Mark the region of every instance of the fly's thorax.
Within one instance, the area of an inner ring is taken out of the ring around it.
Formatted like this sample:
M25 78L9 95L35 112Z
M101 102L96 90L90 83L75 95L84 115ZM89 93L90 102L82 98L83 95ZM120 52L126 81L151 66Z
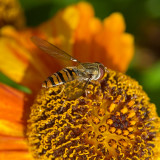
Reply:
M103 66L104 65L98 62L94 62L96 63L80 63L82 64L77 67L83 74L86 78L91 78L91 80L96 80L101 79L104 75L105 71L105 67Z

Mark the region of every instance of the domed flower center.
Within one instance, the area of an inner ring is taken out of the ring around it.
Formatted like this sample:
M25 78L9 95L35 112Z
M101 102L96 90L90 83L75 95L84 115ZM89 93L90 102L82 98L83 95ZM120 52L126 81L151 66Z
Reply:
M149 102L149 99L146 94L142 89L142 88L136 81L125 75L108 69L101 81L91 81L88 85L83 94L78 97L77 99L69 100L67 95L69 93L71 97L81 90L79 82L75 80L64 85L59 86L47 89L42 89L31 109L31 111L28 128L28 137L31 150L35 159L51 160L55 159L88 160L96 159L117 160L135 160L139 159L149 160L153 156L155 145L155 138L158 131L158 127L155 122L157 122L158 118L155 111L155 106Z

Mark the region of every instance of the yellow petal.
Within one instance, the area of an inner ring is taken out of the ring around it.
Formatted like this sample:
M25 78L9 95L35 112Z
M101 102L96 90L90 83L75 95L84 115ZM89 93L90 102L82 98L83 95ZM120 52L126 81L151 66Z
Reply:
M0 133L1 135L14 136L22 137L24 136L24 132L25 128L23 124L16 122L9 121L1 119L0 120Z
M27 30L23 32L18 32L14 29L11 27L5 27L1 29L3 35L0 39L0 52L6 54L1 54L0 59L0 63L3 65L0 65L0 69L2 72L13 80L30 88L34 91L37 91L39 87L40 88L42 83L45 79L48 76L52 73L54 69L60 68L60 64L56 62L53 63L53 59L49 58L51 57L45 53L41 52L30 40L32 31L28 30Z
M2 54L1 54L0 58L1 70L8 76L13 79L17 82L20 82L23 78L29 62L29 59L28 54L25 49L19 46L16 41L7 37L4 37L0 39L0 49Z

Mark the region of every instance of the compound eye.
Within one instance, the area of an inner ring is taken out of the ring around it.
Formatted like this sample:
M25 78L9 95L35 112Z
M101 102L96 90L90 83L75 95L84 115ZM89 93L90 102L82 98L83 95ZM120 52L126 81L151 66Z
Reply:
M99 71L100 75L98 79L100 79L98 80L102 79L105 73L105 68L101 63L99 66Z

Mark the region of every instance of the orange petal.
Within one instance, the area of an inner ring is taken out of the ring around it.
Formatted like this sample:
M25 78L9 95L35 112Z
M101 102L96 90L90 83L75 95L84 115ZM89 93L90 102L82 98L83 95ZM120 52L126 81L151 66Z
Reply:
M85 17L83 14L87 12L79 8L80 20L79 24L75 32L75 40L73 46L73 53L75 57L79 57L82 62L90 61L93 62L99 61L109 68L114 69L118 71L125 72L127 68L129 63L133 57L134 49L133 37L129 34L125 34L125 25L123 17L120 13L114 13L104 20L103 25L99 20L94 17L93 9L92 8L87 11L92 13L91 14L87 13L90 15ZM86 8L86 6L90 6L88 4L81 2L83 3L77 4L81 6L80 8Z
M30 88L34 91L36 91L41 87L41 83L45 80L45 78L51 74L51 72L53 73L52 69L55 68L55 72L57 67L59 67L58 63L53 63L53 59L52 59L46 54L39 51L33 44L30 39L30 38L32 34L27 31L28 35L28 36L20 32L18 32L11 27L5 27L1 30L3 35L0 39L0 52L2 53L6 53L0 56L0 64L1 62L0 68L2 72L13 80Z
M3 65L0 66L0 68L4 74L5 74L13 80L17 82L27 86L36 92L40 88L43 81L51 74L55 72L61 68L59 62L45 53L41 52L31 41L30 38L34 35L38 36L47 40L55 44L67 52L72 53L73 34L78 22L78 16L77 11L75 7L71 6L60 12L53 18L47 22L34 29L28 29L21 31L17 31L11 27L5 27L1 29L2 38L0 40L0 51L7 54L0 56L0 61ZM9 61L4 61L5 58Z
M83 2L82 2L78 4L77 4L76 8L78 9L79 15L79 23L75 31L74 38L73 51L73 55L79 59L82 62L92 61L91 55L92 51L92 43L94 36L101 28L101 24L100 20L94 17L94 12L92 6L87 3Z
M126 27L125 24L123 16L119 13L114 13L112 14L108 17L104 19L104 28L106 33L111 36L115 34L115 35L119 34L123 34L123 31L124 33Z
M0 95L1 99L0 104L1 109L0 116L0 135L10 135L23 137L24 133L25 125L23 124L27 123L23 120L26 113L24 115L24 94L21 92L6 86L7 85L0 84Z
M57 39L58 41L58 46L68 53L71 54L72 54L72 50L73 38L74 31L76 28L78 24L79 20L79 13L78 13L76 8L72 6L70 6L68 7L62 11L61 11L54 17L53 21L55 28L56 31L55 32L53 35L54 39L53 38L53 43L55 43Z
M133 56L134 50L134 43L133 36L124 32L125 30L125 25L123 17L120 13L114 13L104 20L104 29L101 33L103 38L103 43L101 39L101 42L100 42L104 48L105 52L107 53L103 61L105 64L105 60L108 64L108 67L110 67L115 70L122 71L120 72L125 72L128 67L129 63L131 60Z
M23 93L5 85L1 84L0 85L0 95L1 99L0 104L1 109L0 116L0 159L4 160L11 159L20 159L29 160L32 158L28 151L28 145L26 139L24 138L26 127L26 120L25 120L27 112L26 113L27 109L24 110L24 101L25 97Z
M20 47L19 44L16 43L15 40L11 39L7 37L1 37L0 42L1 53L3 53L0 57L1 69L6 75L13 79L17 82L21 81L25 73L25 71L27 68L29 61L28 53L22 48L24 47Z
M26 139L21 137L22 138L18 137L4 136L0 136L0 151L9 150L13 150L11 151L17 150L21 150L26 151L28 150L28 146L27 141Z
M23 113L24 107L24 95L23 93L16 90L10 87L5 86L7 85L0 84L0 95L1 99L0 104L1 109L0 116L1 121L2 119L5 120L9 120L18 122L22 122Z
M0 119L0 135L4 135L13 136L23 137L24 136L24 132L25 128L24 125L17 122L8 121L6 120Z
M3 160L13 160L11 159L16 160L34 160L31 155L28 151L0 151L0 159Z

